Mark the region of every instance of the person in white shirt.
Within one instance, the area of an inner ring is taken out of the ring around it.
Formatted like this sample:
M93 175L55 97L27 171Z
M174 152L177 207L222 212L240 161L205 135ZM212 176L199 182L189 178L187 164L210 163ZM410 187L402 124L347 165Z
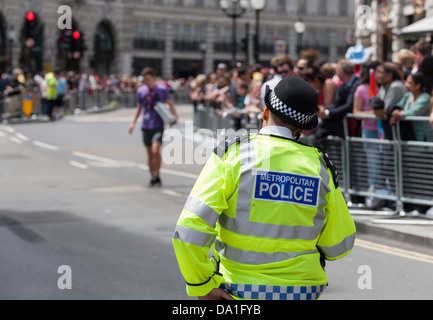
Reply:
M294 66L292 60L289 55L285 54L278 54L271 59L271 66L275 74L273 78L263 83L261 90L261 104L263 108L265 105L264 99L267 85L272 91L280 81L284 78L290 76L294 76Z

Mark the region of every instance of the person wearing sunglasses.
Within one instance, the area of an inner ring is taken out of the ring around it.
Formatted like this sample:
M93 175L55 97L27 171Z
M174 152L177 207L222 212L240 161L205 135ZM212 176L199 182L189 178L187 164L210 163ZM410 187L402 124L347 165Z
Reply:
M299 59L296 64L294 71L296 75L302 78L303 76L309 72L310 65L307 59Z
M261 92L261 104L263 108L265 105L264 99L266 91L267 85L272 91L276 86L282 79L286 77L295 75L294 71L294 65L289 55L285 54L278 54L271 59L271 66L273 70L274 74L273 78L271 80L267 81L262 85Z

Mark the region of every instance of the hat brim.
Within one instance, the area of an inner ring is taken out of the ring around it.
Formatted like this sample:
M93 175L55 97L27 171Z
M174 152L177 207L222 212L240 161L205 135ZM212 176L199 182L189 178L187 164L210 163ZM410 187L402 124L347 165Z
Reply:
M271 112L284 122L288 124L292 125L300 129L307 130L312 130L316 128L318 124L318 118L316 114L315 114L309 122L305 124L301 124L285 114L282 113L274 108L270 102L270 95L272 91L269 87L267 85L264 100L265 104Z

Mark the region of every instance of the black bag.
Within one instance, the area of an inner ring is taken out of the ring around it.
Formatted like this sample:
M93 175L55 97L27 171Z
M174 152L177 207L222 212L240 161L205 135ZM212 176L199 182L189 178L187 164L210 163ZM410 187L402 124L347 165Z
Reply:
M400 136L401 140L405 141L409 141L416 140L416 139L412 125L413 124L409 121L400 121ZM394 139L393 138L392 133L392 129L389 123L389 120L382 120L382 124L386 138L390 140ZM403 108L396 106L393 107L388 109L387 114L388 119L390 119L394 110L398 109L402 110Z

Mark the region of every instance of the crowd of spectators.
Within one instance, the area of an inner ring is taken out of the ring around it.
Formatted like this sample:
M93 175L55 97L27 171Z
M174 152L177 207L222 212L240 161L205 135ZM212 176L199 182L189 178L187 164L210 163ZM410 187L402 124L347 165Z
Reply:
M38 112L49 115L49 111L46 105L47 89L48 80L51 74L54 75L57 81L57 97L55 105L55 113L57 117L62 114L73 112L73 108L85 109L92 106L91 103L97 100L97 96L110 97L110 102L118 102L120 97L128 96L128 105L123 105L126 107L135 107L135 94L138 87L142 85L142 76L126 76L128 75L117 76L113 74L105 76L90 73L69 71L37 72L33 74L27 74L20 68L14 68L10 73L2 73L0 77L0 106L4 98L20 94L27 89L37 94L35 98L41 101L35 101L35 106L42 106ZM163 82L169 87L175 101L184 102L187 100L189 83L188 79L165 79L159 78L158 81ZM7 112L7 106L0 108L0 114Z
M267 86L273 89L280 80L287 76L301 77L315 88L319 94L319 104L317 115L320 119L318 128L312 131L304 132L304 136L310 136L315 146L328 152L327 137L336 136L345 139L344 121L346 113L371 114L370 119L358 120L349 117L347 125L349 135L372 139L393 139L391 127L405 116L418 116L431 117L429 122L406 121L400 122L401 139L433 142L433 60L431 44L421 39L409 49L403 49L398 52L397 61L372 61L370 55L366 52L364 61L353 61L350 56L335 63L327 61L320 62L305 58L294 61L287 55L277 55L270 61L271 69L263 68L257 65L247 66L240 64L230 71L225 64L219 64L215 73L207 74L200 74L190 83L190 97L196 109L206 104L223 112L237 109L259 113L265 107L264 94ZM368 191L374 193L381 189L389 188L389 181L385 181L380 169L386 159L381 153L387 148L376 150L381 145L365 143L364 148L368 169ZM366 203L373 208L385 206L390 202L368 197ZM237 130L240 124L235 122Z
M364 62L355 64L349 58L334 63L326 61L318 62L308 58L294 61L286 54L277 55L270 62L272 68L263 68L259 65L247 66L240 63L230 71L224 63L218 64L216 71L209 74L200 74L189 82L189 96L196 108L206 105L224 111L238 109L255 112L263 110L265 86L273 87L285 76L298 76L311 84L319 92L319 109L317 114L321 120L321 126L314 133L318 139L328 135L344 136L342 120L346 113L365 113L374 114L387 125L392 125L403 116L431 116L430 123L433 127L433 102L431 98L433 82L433 61L431 44L421 40L409 49L402 49L398 54L398 61L372 61L368 59ZM433 141L432 127L426 128L425 124L413 124L415 139L423 141ZM371 71L374 71L374 79L378 89L377 99L370 104L369 88ZM361 135L363 126L360 122L349 123L350 135Z

